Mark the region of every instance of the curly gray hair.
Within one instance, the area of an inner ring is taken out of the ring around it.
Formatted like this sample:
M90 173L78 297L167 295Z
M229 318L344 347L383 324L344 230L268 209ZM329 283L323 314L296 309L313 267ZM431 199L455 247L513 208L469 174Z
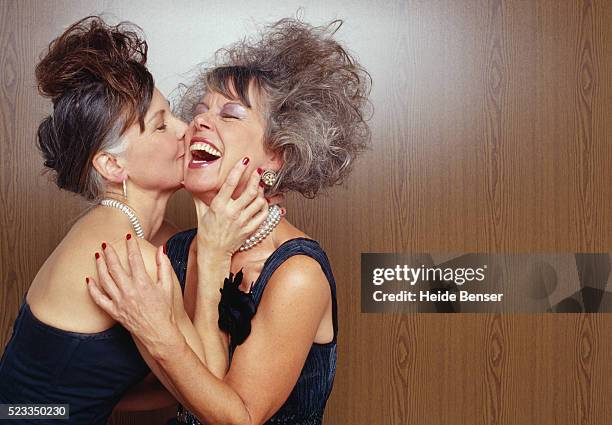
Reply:
M264 147L273 152L281 152L285 164L279 171L276 185L270 189L270 193L294 190L311 199L322 189L342 183L352 169L354 159L369 146L371 135L367 122L368 96L371 85L370 74L332 37L343 23L337 20L324 27L315 27L295 19L286 18L266 27L257 38L246 39L216 52L214 67L203 67L193 86L184 87L177 111L187 121L192 120L195 107L207 91L215 91L251 107L248 90L251 83L262 94L267 124L264 139Z

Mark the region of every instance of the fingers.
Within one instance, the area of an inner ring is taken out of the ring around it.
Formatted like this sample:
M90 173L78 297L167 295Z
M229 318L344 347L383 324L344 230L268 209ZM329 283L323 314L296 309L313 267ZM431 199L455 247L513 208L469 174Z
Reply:
M156 260L157 258L157 268L158 284L165 290L172 290L172 286L173 280L172 281L173 270L169 258L165 255L163 251L163 247L159 247L157 251Z
M231 200L231 196L238 184L245 170L248 163L248 158L245 157L237 162L232 169L228 175L227 179L223 184L219 192L215 197L213 202L221 203L226 204Z
M138 279L146 276L147 274L141 251L138 243L135 238L133 238L131 234L128 233L126 236L126 241L129 265L132 276L136 277L135 282L142 282L148 279Z
M236 209L242 209L248 206L253 200L259 196L263 199L263 189L260 185L261 175L258 170L253 171L242 194L234 201Z
M268 210L268 204L264 197L262 196L256 198L242 211L241 216L241 221L246 225L250 224L249 222L260 212L263 210L267 216Z
M264 201L264 204L250 220L245 224L244 229L245 233L251 234L256 231L259 227L264 221L268 215L268 210L269 210L267 202Z
M116 320L117 315L112 301L102 290L98 285L94 278L89 277L86 278L88 291L91 297L96 304L112 317Z
M95 255L96 261L96 269L98 274L99 284L100 288L112 299L117 299L120 295L120 291L115 281L109 272L108 267L108 263L109 259L106 253L111 251L112 247L108 247L103 243L103 252L106 254L101 256L97 251ZM113 272L113 274L122 274L119 272Z

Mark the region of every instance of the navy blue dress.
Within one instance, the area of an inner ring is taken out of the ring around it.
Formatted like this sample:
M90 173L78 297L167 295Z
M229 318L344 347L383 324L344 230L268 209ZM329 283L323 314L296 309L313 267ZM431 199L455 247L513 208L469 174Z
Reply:
M128 331L119 324L99 333L79 333L62 330L43 323L33 315L25 296L13 327L13 332L0 361L0 404L56 404L69 404L69 419L9 420L9 424L77 424L105 425L113 409L129 387L143 379L150 371L137 349Z
M335 283L327 256L316 241L304 238L295 238L287 241L277 248L266 261L260 275L254 285L252 291L256 305L259 305L264 290L269 279L276 269L286 260L294 255L306 255L314 259L319 263L329 282L331 291L333 324L334 336L331 342L324 344L313 343L296 384L285 403L266 423L277 425L317 425L321 424L326 403L332 389L336 369L337 315L336 290ZM189 247L196 233L195 228L173 236L167 243L168 254L183 290L186 276ZM167 424L199 424L196 418L180 406L179 413L180 420L175 419ZM236 347L231 344L229 348L231 363L231 357Z

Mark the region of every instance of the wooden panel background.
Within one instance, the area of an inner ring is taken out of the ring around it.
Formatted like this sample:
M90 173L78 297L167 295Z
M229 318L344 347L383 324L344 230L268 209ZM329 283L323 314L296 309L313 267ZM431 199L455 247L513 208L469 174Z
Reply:
M347 185L313 201L289 197L289 219L322 242L332 261L338 285L340 329L338 374L326 414L326 424L608 424L612 419L612 317L608 315L423 315L360 314L359 294L360 252L541 252L612 252L612 1L598 0L339 1L309 2L304 8L305 19L319 24L339 16L347 21L338 36L345 40L371 72L373 79L373 149L360 161ZM229 22L263 22L295 13L299 3L226 3L208 2L30 1L0 0L0 164L0 346L7 342L20 300L37 270L84 206L76 199L55 189L40 173L43 164L33 144L36 126L50 105L36 95L32 70L43 47L71 22L90 13L106 11L142 25L151 41L151 69L167 90L180 79L173 74L177 62L193 64L203 58L189 55L202 30L201 42L216 47L236 39L245 27L237 26L226 38L222 33ZM184 228L193 224L189 197L185 193L175 196L168 216ZM113 424L159 424L165 412L114 416ZM177 49L182 36L189 40Z

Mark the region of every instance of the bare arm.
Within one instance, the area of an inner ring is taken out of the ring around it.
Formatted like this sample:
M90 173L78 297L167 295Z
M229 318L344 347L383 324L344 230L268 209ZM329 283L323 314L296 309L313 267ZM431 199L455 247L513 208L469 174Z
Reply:
M196 305L193 322L205 347L206 364L209 371L219 378L224 378L229 366L228 336L218 327L218 306L220 299L220 289L230 270L232 254L237 250L247 237L251 235L267 216L268 206L264 197L263 188L259 186L260 176L259 172L252 172L244 192L235 200L231 197L245 169L241 163L235 166L209 208L201 200L195 199L198 221L198 232L196 242L198 284L196 294ZM238 234L231 226L242 229ZM223 219L224 216L234 217L234 220ZM227 238L236 233L238 237Z
M220 300L220 291L214 291L214 286L219 287L219 283L223 281L230 271L231 260L224 257L207 256L200 254L203 248L198 248L198 266L198 283L196 303L193 322L205 347L208 370L218 378L223 378L227 372L229 365L229 338L218 326L218 304Z
M223 379L216 377L190 348L177 325L169 322L165 325L148 329L144 326L138 328L145 346L180 395L181 402L202 421L218 424L237 424L246 425L261 424L277 410L286 399L296 382L330 298L329 286L319 264L308 257L296 256L288 260L277 270L269 281L253 322L251 335L236 351L229 371ZM112 315L125 310L121 307L122 301L108 300L98 304ZM157 286L146 283L156 292L166 292L171 282L162 280ZM117 283L137 285L142 284L136 279ZM133 314L126 323L138 320Z
M200 283L197 291L199 299L203 300L196 309L194 321L198 328L194 326L185 312L179 284L165 255L158 248L157 255L149 244L143 244L143 253L135 239L127 240L128 262L132 271L140 270L133 275L144 281L151 275L153 281L162 280L170 282L166 293L151 291L151 284L137 285L116 285L113 279L118 282L130 279L123 269L114 249L110 245L97 263L100 286L94 279L89 287L92 298L109 306L108 299L125 300L124 306L129 312L116 310L112 316L132 332L136 345L147 363L176 399L182 400L174 385L148 351L147 347L159 344L164 337L162 330L169 325L177 327L182 342L186 343L200 361L204 364L218 377L223 377L227 371L228 359L228 337L220 331L217 324L218 320L219 283L227 276L232 254L249 235L253 233L266 216L267 204L263 197L263 192L258 186L259 174L253 171L245 192L235 201L231 197L245 169L243 162L238 161L209 210L203 203L197 204L199 225L207 229L198 236L198 267ZM157 329L154 333L141 332L142 327ZM134 314L142 323L135 320L130 321L130 314ZM155 261L158 266L157 270L151 266ZM147 305L154 308L146 310Z
M141 381L129 389L113 410L120 411L141 411L154 410L169 407L177 404L176 399L172 395L157 378L152 372Z
M161 335L133 331L154 324L160 317L166 323L170 323L178 329L185 342L200 361L205 363L204 349L198 334L185 311L179 283L161 247L156 249L145 242L142 252L136 238L131 237L127 240L128 262L131 270L137 270L132 276L152 283L145 285L129 285L121 286L115 285L112 279L121 280L129 279L122 266L115 249L109 244L96 261L98 280L90 278L88 288L93 300L110 298L125 301L125 308L141 318L142 322L133 321L127 314L118 311L110 315L131 331L136 345L147 364L174 397L180 401L180 396L173 384L146 348L149 344L160 344ZM158 280L164 280L168 282L165 292L146 291ZM155 262L158 267L151 267Z

